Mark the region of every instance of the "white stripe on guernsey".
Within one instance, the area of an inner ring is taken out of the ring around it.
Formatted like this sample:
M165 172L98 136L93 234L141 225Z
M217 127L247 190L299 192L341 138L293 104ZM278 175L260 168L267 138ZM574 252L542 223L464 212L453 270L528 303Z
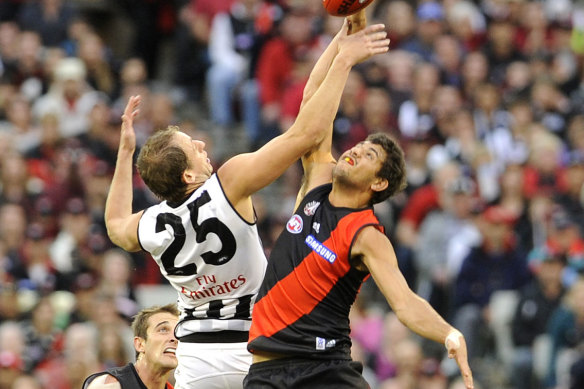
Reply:
M251 323L251 320L242 320L236 319L224 320L208 319L206 320L193 320L182 322L177 326L177 336L184 336L192 333L201 332L209 332L226 330L243 331L249 331Z

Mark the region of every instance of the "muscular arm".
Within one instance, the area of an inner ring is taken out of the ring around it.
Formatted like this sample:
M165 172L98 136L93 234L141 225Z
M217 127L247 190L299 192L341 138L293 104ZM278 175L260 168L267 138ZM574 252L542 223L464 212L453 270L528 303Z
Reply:
M328 132L321 142L312 150L303 155L301 160L303 165L304 175L301 187L298 193L294 210L301 200L307 192L310 185L314 182L327 182L330 178L330 173L336 161L331 153L332 143L333 118L328 127ZM318 90L326 77L339 50L338 41L345 29L349 30L348 18L345 18L343 26L341 30L333 39L319 58L312 71L303 92L303 99L301 104L301 108L311 100L314 95ZM316 162L323 164L322 179L316 179L311 173ZM317 161L317 150L323 149L323 153Z
M380 39L389 44L389 40L385 39L386 35L382 30L382 25L371 26L367 31L363 31L366 27L366 15L364 9L359 12L346 18L341 31L337 34L318 60L310 76L304 91L302 105L307 104L320 89L328 74L335 71L333 67L337 57L347 49L348 35L359 34L367 36L372 33L378 34L376 39ZM330 121L325 137L310 150L302 156L302 162L304 173L303 183L297 197L296 206L308 191L316 186L332 181L332 170L336 161L332 155L332 136L333 116ZM377 54L384 53L387 49L375 53ZM365 41L366 46L372 42ZM355 48L349 48L348 50L355 50Z
M335 57L338 53L339 49L338 41L344 34L345 28L347 31L347 35L354 34L364 29L367 22L364 9L357 13L344 18L344 23L342 28L335 36L325 50L321 55L310 74L308 81L304 89L303 98L301 107L308 102L318 89L324 80L328 72Z
M468 388L473 388L472 374L468 365L466 344L463 336L451 326L431 307L429 303L414 293L408 286L398 267L397 260L391 243L383 233L373 227L366 227L357 237L351 255L361 257L363 264L367 267L376 283L401 322L414 332L424 337L446 345L450 357L455 358L461 370L462 375ZM455 342L446 342L447 337Z
M219 169L218 173L227 196L238 210L238 204L244 201L248 201L249 196L272 182L278 177L293 163L325 139L330 133L331 124L336 114L345 83L352 66L375 54L387 51L389 42L385 37L385 33L381 33L384 25L377 25L348 38L346 28L342 33L344 41L342 45L343 49L335 56L320 86L308 101L303 106L295 122L285 133L275 138L256 152L239 155L229 160Z
M137 234L138 223L142 212L132 214L132 207L133 193L132 182L133 156L135 149L135 136L133 128L133 120L136 116L138 112L138 107L140 100L140 96L131 96L122 117L122 125L120 142L114 174L107 197L105 211L105 221L108 235L112 242L127 251L136 251L140 250Z

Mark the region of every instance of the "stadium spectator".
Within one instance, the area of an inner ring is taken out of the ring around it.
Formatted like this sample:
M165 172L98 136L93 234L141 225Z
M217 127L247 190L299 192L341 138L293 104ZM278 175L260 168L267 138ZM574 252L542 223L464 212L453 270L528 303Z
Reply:
M514 352L512 368L510 376L513 383L517 389L528 389L539 386L543 383L538 382L538 378L534 372L534 351L533 346L537 337L546 333L549 320L555 310L559 306L564 293L561 276L563 269L566 265L565 259L560 256L548 255L539 263L531 268L535 276L533 280L519 291L519 301L512 322L512 331Z
M26 2L19 11L18 20L23 30L29 30L38 32L42 39L43 45L48 46L59 46L66 40L68 27L75 18L78 12L73 3L68 0L41 0L39 1Z
M482 236L482 241L480 245L472 249L464 260L454 286L453 313L453 321L469 341L469 359L474 360L488 355L492 352L485 343L484 331L488 331L486 324L490 321L489 303L493 292L500 290L518 290L530 281L531 275L528 269L525 253L519 252L513 232L513 226L516 216L499 206L491 206L484 211L478 223Z

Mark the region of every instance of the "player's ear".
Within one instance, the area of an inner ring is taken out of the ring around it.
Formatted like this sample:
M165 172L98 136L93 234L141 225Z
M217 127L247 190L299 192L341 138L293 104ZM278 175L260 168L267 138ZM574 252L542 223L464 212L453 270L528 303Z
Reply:
M380 192L384 190L388 187L388 180L384 178L376 177L374 181L371 185L371 189L375 192Z
M195 181L195 177L193 173L190 169L185 169L187 170L183 171L182 176L181 175L182 180L185 184L189 184Z
M141 338L142 337L135 336L134 339L134 346L135 350L139 353L144 353L145 351L145 339Z

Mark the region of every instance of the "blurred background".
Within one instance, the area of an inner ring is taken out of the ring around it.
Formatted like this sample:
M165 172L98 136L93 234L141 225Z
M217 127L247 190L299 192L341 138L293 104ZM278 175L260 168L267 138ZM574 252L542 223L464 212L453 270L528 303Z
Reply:
M86 375L133 361L131 318L142 307L176 301L153 260L143 252L129 254L111 245L104 228L103 210L116 159L121 113L130 95L142 94L141 112L135 123L139 148L150 134L171 124L204 141L215 168L235 153L254 150L290 126L299 110L304 85L317 58L341 26L343 18L327 16L319 0L1 0L0 15L0 389L79 389ZM392 50L355 67L348 80L334 125L334 151L336 155L377 130L399 138L407 159L408 187L404 192L376 207L409 285L466 336L477 388L584 389L584 3L567 0L451 0L435 1L375 0L367 9L369 22L386 23ZM462 389L456 365L445 357L442 345L423 340L401 325L372 281L366 281L351 313L354 358L362 361L372 389ZM302 175L299 164L254 197L260 231L266 254L291 213ZM135 174L134 206L136 211L158 202Z

